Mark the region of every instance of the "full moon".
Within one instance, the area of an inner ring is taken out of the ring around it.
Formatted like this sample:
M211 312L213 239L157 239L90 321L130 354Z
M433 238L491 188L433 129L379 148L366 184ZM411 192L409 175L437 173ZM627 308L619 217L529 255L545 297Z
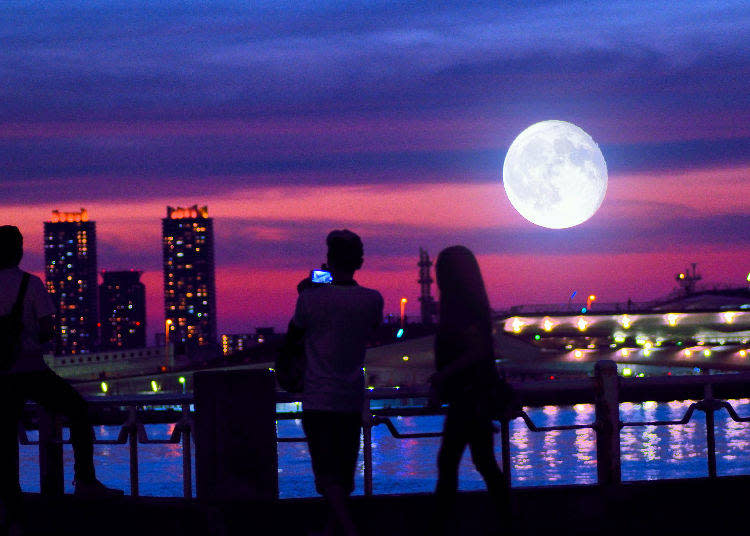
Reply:
M556 120L547 120L532 125L519 134L509 148L503 166L503 184L511 204L522 216L536 225L556 229L572 227L586 221L597 211L605 196L608 179L606 163L598 146L586 132L572 123Z

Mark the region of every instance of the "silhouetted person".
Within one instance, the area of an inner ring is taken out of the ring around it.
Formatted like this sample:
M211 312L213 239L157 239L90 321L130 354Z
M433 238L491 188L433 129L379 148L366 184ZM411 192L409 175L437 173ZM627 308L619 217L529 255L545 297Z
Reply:
M23 238L16 226L0 226L0 315L9 315L17 301L20 308L20 332L12 333L13 347L0 347L0 495L6 511L6 524L17 526L21 496L18 461L18 423L26 400L36 401L49 411L64 415L68 418L75 459L75 491L76 495L93 496L122 495L122 491L107 488L95 478L93 458L93 430L88 418L86 402L68 383L54 373L44 362L42 345L53 338L55 308L40 278L18 269L23 255Z
M348 497L354 489L354 478L359 449L363 406L365 398L363 366L367 342L382 320L383 300L379 292L359 286L352 277L363 264L363 246L359 236L347 230L334 230L327 237L327 264L334 280L329 284L301 284L292 324L294 330L303 330L306 364L302 396L303 412L303 428L307 437L317 491L325 498L329 507L329 514L325 534L332 534L338 524L348 536L358 534L348 507Z
M435 342L436 372L431 379L431 404L448 403L449 407L445 418L442 441L438 456L438 478L436 490L438 527L446 531L446 521L452 516L458 485L459 464L466 446L470 448L473 463L483 478L499 511L507 515L508 491L504 476L496 461L493 447L494 433L493 419L495 410L493 392L501 380L495 365L489 302L478 263L470 250L462 246L453 246L443 250L436 260L436 277L440 295L440 316Z

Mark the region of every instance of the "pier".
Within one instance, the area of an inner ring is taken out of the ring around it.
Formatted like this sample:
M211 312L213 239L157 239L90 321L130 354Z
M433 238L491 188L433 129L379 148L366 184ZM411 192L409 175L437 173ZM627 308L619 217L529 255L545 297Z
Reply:
M276 413L276 402L294 401L294 396L276 391L270 370L197 373L195 377L195 394L128 397L97 397L91 400L94 406L116 408L126 416L118 438L107 442L129 445L131 466L130 496L110 501L91 501L63 495L60 423L56 418L41 418L39 438L41 494L28 494L29 534L262 534L304 534L322 525L324 508L320 499L278 499L276 447L279 441L300 441L304 438L277 438L275 420L299 416ZM537 426L523 410L510 417L522 419L532 432L590 427L596 433L598 484L512 489L513 526L515 534L630 534L705 533L730 534L732 524L740 521L750 476L717 477L713 419L715 412L725 411L737 422L749 422L750 417L738 415L727 400L750 395L750 378L747 373L635 379L618 378L611 362L600 362L592 378L572 381L529 382L515 386L523 406L594 403L595 422L553 427ZM707 478L623 483L621 478L619 432L623 427L676 426L689 422L698 411L706 414ZM426 414L433 410L423 407L370 408L364 412L364 439L365 495L352 498L354 511L363 534L429 534L434 505L431 494L373 495L371 427L385 425L396 438L418 439L427 435L402 433L390 418L400 415ZM139 498L138 477L138 445L148 443L179 443L188 463L195 446L197 495L193 498L191 464L184 463L183 498ZM502 527L484 492L460 493L455 534L494 534ZM694 400L680 420L647 422L620 422L618 403L645 401ZM169 439L149 439L142 422L142 406L169 404L183 409L175 414L175 430ZM423 398L424 390L375 390L368 393L370 400ZM504 469L512 472L507 421L500 425ZM22 441L33 443L22 434Z

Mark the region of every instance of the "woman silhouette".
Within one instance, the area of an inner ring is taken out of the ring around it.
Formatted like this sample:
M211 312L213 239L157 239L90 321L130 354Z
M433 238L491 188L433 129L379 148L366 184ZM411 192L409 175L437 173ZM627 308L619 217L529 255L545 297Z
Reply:
M507 485L494 453L493 396L501 380L495 365L489 302L477 260L469 249L463 246L453 246L443 250L436 260L436 275L440 296L440 317L435 343L436 372L431 379L431 400L433 404L447 402L449 406L444 423L442 442L438 457L438 478L436 492L441 515L450 515L458 487L458 469L466 444L470 449L473 463L483 479L500 512L507 512Z

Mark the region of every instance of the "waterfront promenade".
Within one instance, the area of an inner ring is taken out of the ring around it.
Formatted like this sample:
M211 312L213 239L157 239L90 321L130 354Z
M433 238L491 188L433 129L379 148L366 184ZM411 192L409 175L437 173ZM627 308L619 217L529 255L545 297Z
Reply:
M144 398L97 400L98 405L130 406L120 436L108 443L129 444L131 465L131 497L108 501L84 501L62 494L62 459L59 429L40 420L40 473L44 495L30 495L28 505L29 534L280 534L308 534L311 528L322 526L324 507L319 499L278 499L277 438L276 421L284 416L276 412L276 402L294 400L293 396L277 392L269 371L219 372L196 375L196 395L175 395L151 403L182 404L183 410L171 439L154 441L145 436L137 408L144 405ZM750 376L741 374L623 380L618 378L613 362L598 363L594 377L577 381L537 382L516 385L523 406L594 403L595 420L564 426L537 426L523 410L516 415L534 432L592 429L596 437L597 484L512 489L515 534L732 534L732 523L739 522L750 484L750 476L717 477L713 413L726 410L734 421L746 423L750 418L737 414L726 400L749 396ZM705 414L706 458L709 478L622 483L621 474L620 430L624 427L679 426L701 412ZM427 408L389 408L366 411L364 433L365 496L353 498L356 518L364 534L428 534L435 508L431 494L372 495L372 426L386 423L391 416L426 413ZM183 460L190 459L191 439L195 438L197 499L192 499L190 464L185 464L185 498L138 498L138 444L171 442L182 444ZM483 492L461 493L454 534L496 534L501 527ZM622 422L619 403L645 400L694 400L682 418L666 421ZM508 425L504 421L500 435L504 467L510 470ZM405 439L425 438L426 434L398 434ZM371 398L383 398L383 393L371 393ZM196 405L194 414L188 410L190 403Z
M709 479L668 480L622 484L613 489L598 486L558 486L513 489L514 534L521 536L582 535L661 536L700 534L726 535L745 534L747 530L745 512L750 476ZM293 536L310 534L311 527L322 527L324 507L321 499L291 499L272 501L250 501L218 502L178 499L130 498L102 501L81 500L71 496L47 500L35 493L28 497L28 536L152 536L180 535L185 536L245 536L254 535ZM352 498L355 518L364 536L408 536L430 534L427 524L435 513L431 494L406 495L382 495ZM487 494L482 492L466 492L459 495L458 519L454 534L470 536L504 534L490 507Z

